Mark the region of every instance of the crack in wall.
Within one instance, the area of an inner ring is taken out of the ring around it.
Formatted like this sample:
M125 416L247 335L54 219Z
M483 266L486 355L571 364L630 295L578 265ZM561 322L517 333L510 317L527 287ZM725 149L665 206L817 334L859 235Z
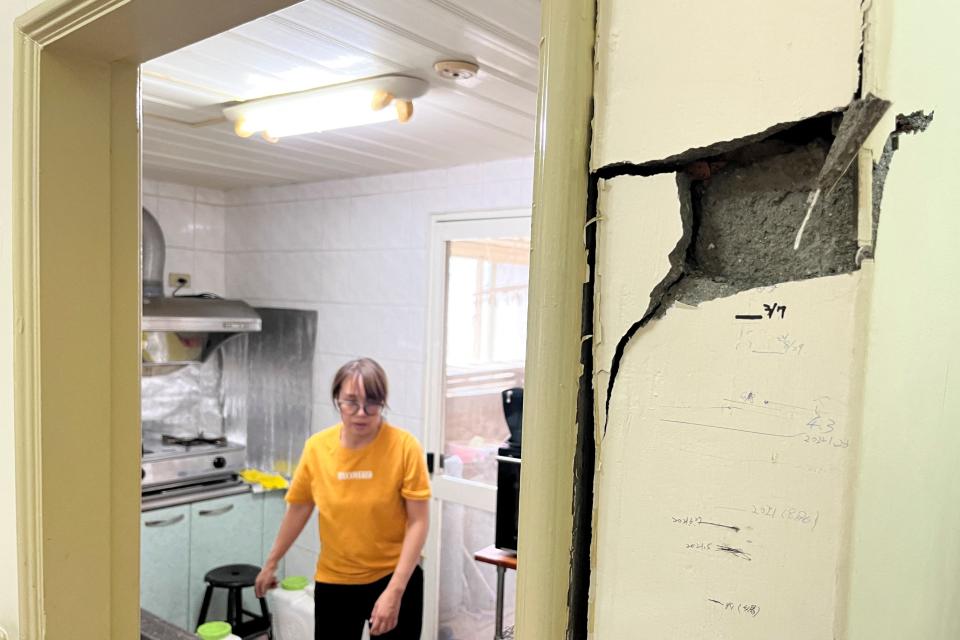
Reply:
M593 326L596 272L596 224L597 180L588 182L588 196L584 234L587 274L587 279L583 286L583 299L581 311L581 373L578 385L577 414L577 438L574 461L573 520L568 597L568 617L566 635L567 640L584 640L588 637L589 611L589 594L591 579L591 554L596 452L593 374L594 370L593 349Z
M610 406L621 361L629 343L639 330L664 314L677 302L694 305L756 287L856 271L857 235L856 176L847 171L841 174L835 187L822 199L802 250L793 251L794 236L806 215L809 194L815 189L840 125L840 115L832 112L795 123L774 126L761 134L741 139L739 146L711 155L695 157L689 151L663 163L607 167L595 173L593 182L621 175L643 176L676 171L683 233L669 256L670 270L651 292L647 310L618 341L612 361L605 400L606 416L604 434L609 420Z

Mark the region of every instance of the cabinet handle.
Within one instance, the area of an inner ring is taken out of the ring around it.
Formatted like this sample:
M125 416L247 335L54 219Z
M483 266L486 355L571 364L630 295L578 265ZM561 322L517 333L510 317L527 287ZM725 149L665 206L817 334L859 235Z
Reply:
M148 527L152 527L169 526L177 523L185 519L184 513L179 515L165 520L159 520L147 521L143 524Z
M204 516L212 516L221 515L230 511L234 508L234 504L230 504L223 507L215 509L207 510L200 510L197 515Z

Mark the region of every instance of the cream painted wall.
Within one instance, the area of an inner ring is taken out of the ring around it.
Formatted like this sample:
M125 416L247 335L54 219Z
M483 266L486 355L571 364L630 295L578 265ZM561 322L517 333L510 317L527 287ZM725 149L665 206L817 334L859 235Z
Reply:
M674 174L620 177L599 184L594 329L598 449L590 633L597 639L634 637L640 631L652 637L812 640L834 640L843 623L846 556L852 482L859 443L861 374L871 270L752 289L692 306L677 302L631 337L620 361L605 422L603 412L611 353L627 329L644 315L652 289L669 271L668 257L680 238L680 201ZM862 16L858 0L787 4L738 0L713 8L690 2L601 0L598 5L596 104L592 167L657 160L847 106L857 88ZM760 314L770 302L786 306L786 314L755 321L736 320L736 314Z
M770 2L766 0L741 0L713 3L685 0L642 2L626 0L599 0L598 5L596 62L596 106L591 161L593 169L621 162L639 163L663 159L687 150L753 134L780 123L796 121L847 104L857 89L861 20L860 0L807 0L803 2ZM635 135L624 135L628 127ZM683 127L670 126L682 121Z
M960 7L950 0L887 0L877 3L878 48L890 50L889 73L880 75L882 94L892 98L897 113L936 112L929 130L916 136L901 136L900 147L893 159L883 199L868 350L862 457L854 531L848 640L891 640L898 639L953 640L960 637L960 428L960 300L957 296L960 261L957 240L960 236L960 192L956 189L955 158L960 142L960 89L954 79L960 59L955 43Z
M0 625L14 638L18 637L17 555L16 532L16 492L14 478L15 451L14 444L13 383L12 205L12 138L9 134L13 126L13 21L29 9L40 4L38 0L9 0L0 5L0 64L0 130L6 133L0 136L0 194L5 194L0 201L0 573L4 578L0 583Z

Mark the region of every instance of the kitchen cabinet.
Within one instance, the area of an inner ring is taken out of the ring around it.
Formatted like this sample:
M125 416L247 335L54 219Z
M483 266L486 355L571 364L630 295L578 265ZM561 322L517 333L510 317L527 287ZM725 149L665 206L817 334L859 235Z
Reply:
M280 525L286 510L285 491L270 491L258 494L263 503L263 528L261 554L261 561L265 560L271 549L279 531ZM280 561L276 573L279 581L284 575L284 560Z
M141 606L155 615L184 629L188 628L188 593L186 588L189 574L190 520L190 505L183 505L142 513L141 521Z
M249 564L261 566L275 539L286 507L283 490L256 494L247 493L145 512L141 518L141 606L161 618L189 631L195 628L206 586L204 576L210 569L227 564ZM222 620L225 616L225 590L215 590L207 620ZM244 606L248 611L259 612L259 605L252 588L244 592ZM278 580L284 576L282 561L277 571Z
M250 493L194 503L190 505L191 532L189 568L189 631L196 623L206 586L204 579L206 573L216 567L229 564L249 564L257 566L262 565L263 501L255 495ZM207 615L207 620L224 620L226 611L225 602L225 590L217 589ZM256 601L251 588L244 598L245 605L249 611Z

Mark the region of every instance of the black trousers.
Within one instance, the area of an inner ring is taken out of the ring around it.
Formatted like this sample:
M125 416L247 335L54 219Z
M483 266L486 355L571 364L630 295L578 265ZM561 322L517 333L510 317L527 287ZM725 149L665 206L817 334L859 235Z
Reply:
M391 579L392 574L373 583L360 585L329 584L317 582L315 586L315 640L361 640L365 620L369 620L374 605ZM418 566L414 570L402 597L397 626L388 633L372 637L378 640L419 640L421 632L423 611L423 570Z

